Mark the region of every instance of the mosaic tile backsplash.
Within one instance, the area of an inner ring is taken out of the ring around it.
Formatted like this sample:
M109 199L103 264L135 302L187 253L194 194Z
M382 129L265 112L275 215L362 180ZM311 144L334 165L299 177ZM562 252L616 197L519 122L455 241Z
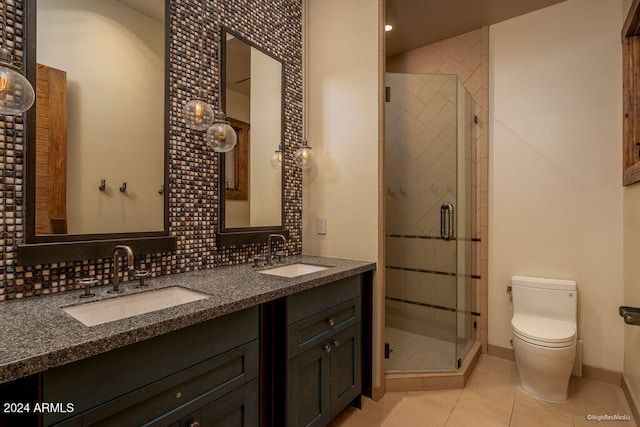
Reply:
M136 268L147 268L156 276L248 262L254 255L262 252L265 245L256 244L233 247L216 247L216 233L218 221L218 161L204 141L204 133L189 130L179 117L182 106L196 94L200 71L204 68L203 85L213 107L216 111L220 101L218 61L221 29L225 27L241 35L255 45L284 60L285 67L284 98L284 153L286 157L283 184L284 226L290 234L287 250L289 254L300 254L302 247L302 173L292 166L293 154L302 138L302 8L300 0L255 1L251 0L206 0L206 29L204 57L200 59L201 11L200 1L172 0L170 9L169 80L169 161L170 184L169 208L170 234L177 237L177 250L169 254L151 254L136 257ZM61 292L76 288L75 280L92 275L105 283L111 278L112 260L105 259L27 266L16 266L16 245L24 242L24 175L25 120L21 117L0 116L0 224L2 235L0 239L0 301ZM7 13L7 39L5 43L19 60L24 57L26 42L23 37L25 0L0 0Z

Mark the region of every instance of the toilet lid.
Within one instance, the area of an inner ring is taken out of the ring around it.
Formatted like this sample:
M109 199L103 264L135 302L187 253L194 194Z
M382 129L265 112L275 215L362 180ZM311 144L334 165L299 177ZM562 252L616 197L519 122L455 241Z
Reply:
M512 322L513 331L524 338L528 338L532 340L544 343L570 343L576 339L576 324L573 322L523 315L516 315L512 318Z

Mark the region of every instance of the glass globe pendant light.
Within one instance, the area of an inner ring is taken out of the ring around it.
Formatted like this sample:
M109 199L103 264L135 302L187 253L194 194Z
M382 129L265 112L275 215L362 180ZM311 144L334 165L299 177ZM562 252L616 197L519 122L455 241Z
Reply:
M34 90L30 83L22 74L19 68L15 65L10 51L4 45L0 49L0 114L7 115L19 115L26 111L33 105L35 98ZM3 45L7 43L6 28L6 11L7 3L3 1L2 12L2 41Z
M220 117L208 128L206 137L208 145L216 152L229 152L235 147L237 140L237 136L235 131L228 121L223 113L220 113Z
M199 90L198 97L191 100L183 107L183 114L187 127L193 130L204 131L213 123L214 117L214 112L210 105L203 99L202 90Z
M308 146L307 140L303 140L301 145L299 149L294 153L294 162L296 166L304 170L310 169L313 165L313 161L311 147Z
M199 87L197 97L189 101L183 108L182 113L187 127L193 130L200 131L206 130L214 122L214 111L204 98L202 86L203 88L202 76L203 72L202 67L202 62L204 61L203 48L203 43L205 35L205 14L206 8L205 0L203 0L202 3L201 30L201 36L199 45L201 65L199 81Z
M277 170L281 169L282 165L282 144L280 144L278 148L274 153L271 158L271 165L273 169Z

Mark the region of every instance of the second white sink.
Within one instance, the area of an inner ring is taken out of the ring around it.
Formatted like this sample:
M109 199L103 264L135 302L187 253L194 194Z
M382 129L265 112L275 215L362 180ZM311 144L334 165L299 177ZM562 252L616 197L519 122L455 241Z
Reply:
M295 263L297 264L292 264L259 271L259 273L278 276L283 277L296 277L324 270L330 268L326 266L321 266L309 264L299 263Z
M67 313L87 326L92 326L130 317L207 298L209 295L179 287L166 288L99 301L72 306L62 309Z

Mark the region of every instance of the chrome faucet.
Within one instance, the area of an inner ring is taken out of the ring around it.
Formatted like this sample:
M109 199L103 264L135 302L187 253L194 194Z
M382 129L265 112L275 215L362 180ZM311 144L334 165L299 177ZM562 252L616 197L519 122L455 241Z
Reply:
M268 246L267 251L267 256L266 263L267 265L271 265L273 264L272 260L273 256L272 249L272 244L273 240L277 239L281 239L284 245L286 245L286 239L284 235L280 234L270 234L268 237L267 242Z
M125 245L117 245L114 250L113 261L113 289L107 292L110 293L120 293L125 291L119 288L120 281L119 276L119 254L122 250L126 252L127 258L128 269L131 270L134 268L134 255L132 250L129 246Z

